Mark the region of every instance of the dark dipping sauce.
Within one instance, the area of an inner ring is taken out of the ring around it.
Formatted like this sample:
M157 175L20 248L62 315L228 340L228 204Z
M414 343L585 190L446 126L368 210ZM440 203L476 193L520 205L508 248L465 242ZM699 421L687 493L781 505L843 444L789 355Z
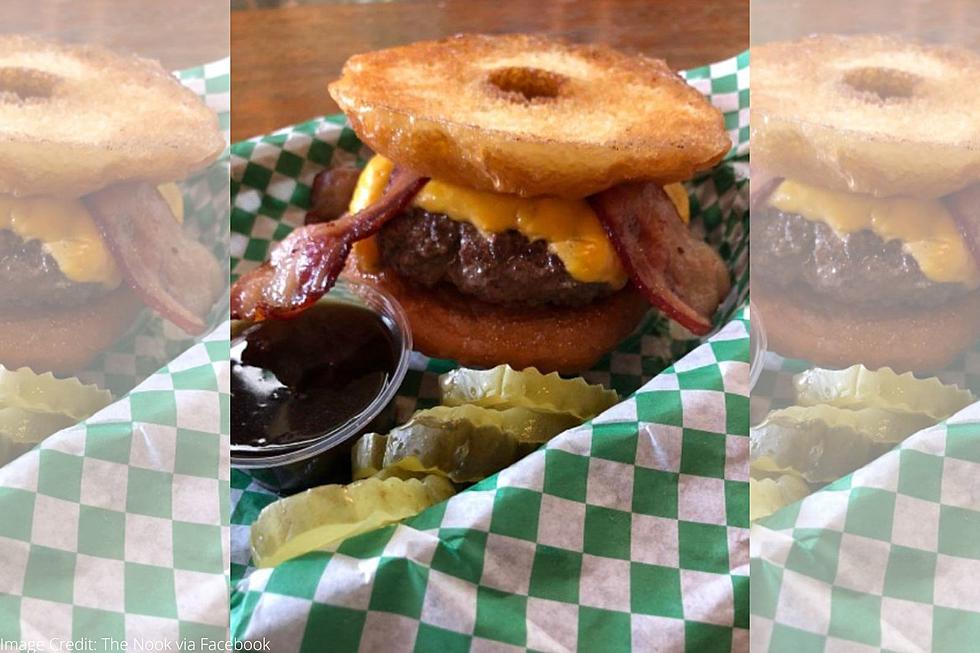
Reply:
M233 341L231 352L231 436L233 445L259 447L302 445L340 427L364 411L382 392L394 374L399 355L394 333L396 327L384 317L367 308L337 301L321 301L291 320L270 320L253 327L239 340Z

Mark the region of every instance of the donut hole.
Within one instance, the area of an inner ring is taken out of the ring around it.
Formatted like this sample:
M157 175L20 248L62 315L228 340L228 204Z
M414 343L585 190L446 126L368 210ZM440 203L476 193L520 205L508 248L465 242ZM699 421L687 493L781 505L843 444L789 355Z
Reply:
M54 94L59 78L48 73L34 69L15 67L0 67L0 102L9 102L24 103L48 100Z
M890 68L874 67L862 67L849 70L844 74L843 82L865 100L880 103L905 100L910 98L914 95L921 80L919 76L908 72Z
M505 67L490 71L487 80L490 86L501 95L510 101L524 103L534 103L551 101L558 97L564 85L569 79L565 76L546 70L528 67Z

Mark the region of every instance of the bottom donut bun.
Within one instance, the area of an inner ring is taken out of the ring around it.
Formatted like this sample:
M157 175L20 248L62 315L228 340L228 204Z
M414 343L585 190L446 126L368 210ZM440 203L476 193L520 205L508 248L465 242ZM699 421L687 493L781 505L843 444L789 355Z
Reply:
M423 288L409 283L390 271L371 274L361 272L352 256L344 273L346 277L375 286L396 298L404 310L411 326L415 349L431 357L451 359L465 366L488 367L506 363L517 369L534 367L543 372L579 373L592 367L635 329L649 309L648 303L631 285L603 300L579 307L510 307L486 303L466 296L449 287Z
M942 306L916 309L882 310L871 312L846 304L825 301L803 292L790 296L784 291L761 287L753 286L753 301L765 325L769 350L786 357L804 359L822 367L841 368L860 363L871 369L889 366L899 372L935 372L947 366L980 339L980 291L973 292Z
M10 369L28 367L37 373L52 372L57 375L73 375L86 367L96 356L110 347L128 330L145 306L128 287L124 286L86 304L69 308L41 311L18 311L15 316L5 315L0 318L0 364Z

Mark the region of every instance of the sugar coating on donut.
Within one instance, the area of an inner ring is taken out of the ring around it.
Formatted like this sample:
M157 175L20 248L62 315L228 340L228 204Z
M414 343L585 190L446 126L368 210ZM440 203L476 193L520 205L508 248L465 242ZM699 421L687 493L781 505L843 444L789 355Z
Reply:
M375 150L423 174L482 189L528 195L586 196L627 179L653 179L663 183L690 178L696 171L714 165L731 147L720 112L658 59L626 55L602 46L579 46L532 35L461 35L447 39L420 43L353 56L345 65L341 79L330 85L330 93L347 114L359 136Z
M178 179L215 158L225 148L215 114L157 63L134 56L118 55L102 48L72 46L20 36L1 36L0 41L0 192L22 195L49 194L77 196L97 190L116 181L135 178L162 181Z
M885 196L896 195L939 196L960 189L980 177L980 55L964 49L921 44L886 35L815 35L798 41L763 44L752 48L752 130L754 163L778 175L799 177L809 182L837 189Z

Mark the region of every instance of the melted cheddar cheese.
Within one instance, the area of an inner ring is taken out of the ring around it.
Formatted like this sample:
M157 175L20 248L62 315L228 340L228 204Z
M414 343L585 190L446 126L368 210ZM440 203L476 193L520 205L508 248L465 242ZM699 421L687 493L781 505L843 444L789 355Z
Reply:
M841 236L868 229L885 241L900 240L904 251L917 262L923 274L932 281L940 283L955 283L973 287L980 287L980 270L952 216L940 201L899 197L893 198L875 198L871 196L827 190L792 180L784 180L769 198L769 204L783 212L797 214L811 221L825 223Z
M628 278L620 260L591 207L583 200L569 200L549 197L527 198L475 190L433 179L414 198L413 205L430 212L443 214L456 221L468 222L484 233L499 233L514 229L531 241L545 240L550 250L561 260L570 276L580 282L606 283L618 288L624 286ZM349 206L351 213L363 209L382 196L391 172L393 163L380 156L375 156L369 162L360 176ZM357 242L355 248L360 261L369 268L377 268L378 256L374 239Z
M626 284L626 274L613 247L591 207L583 200L569 200L549 197L528 199L515 196L478 191L434 180L425 185L413 201L414 205L432 213L445 214L454 220L468 222L484 233L500 233L515 229L530 241L545 240L548 244L549 250L561 260L570 276L580 282L607 283L617 288Z
M348 207L349 212L355 213L366 208L381 198L384 192L393 169L392 161L380 156L375 156L370 159L360 175ZM374 236L354 242L352 250L362 270L375 273L379 268L380 256L376 240Z
M91 215L80 200L39 197L21 198L0 194L0 230L9 230L25 241L37 240L42 243L44 251L52 257L66 278L76 283L96 283L113 289L121 283L121 275L115 260L105 243ZM178 222L183 221L183 202L180 190L175 184L166 184L159 189Z
M102 284L107 287L117 287L121 281L121 275L114 259L103 240L95 223L84 205L78 200L67 200L51 198L18 198L0 194L0 230L10 230L25 241L37 240L42 242L45 251L55 260L65 277L73 282Z
M182 191L178 185L174 183L167 183L158 187L158 191L163 198L167 203L176 220L179 224L183 224L184 220L184 203Z

